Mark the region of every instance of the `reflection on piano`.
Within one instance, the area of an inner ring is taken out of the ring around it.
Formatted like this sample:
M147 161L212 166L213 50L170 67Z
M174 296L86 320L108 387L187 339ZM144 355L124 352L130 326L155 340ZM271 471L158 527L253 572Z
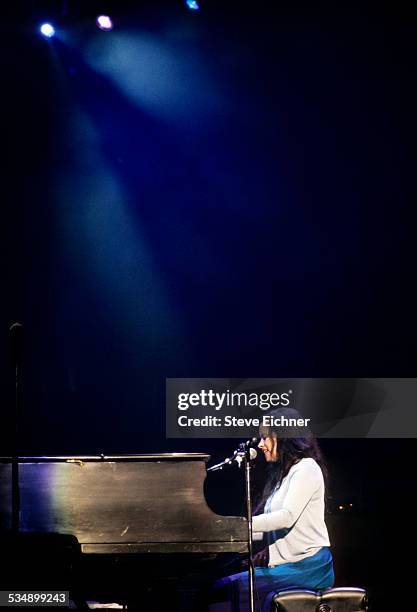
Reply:
M231 572L230 560L245 554L247 550L247 523L245 518L219 516L208 507L203 491L208 455L193 453L173 453L169 454L85 457L28 457L19 459L20 515L20 534L18 540L10 536L11 524L11 459L0 459L0 531L11 547L26 540L37 543L32 552L34 562L43 555L44 569L52 562L47 556L47 537L63 538L75 542L77 554L70 560L71 578L62 576L60 585L48 583L47 572L43 572L42 583L35 588L71 588L81 600L119 601L136 609L147 593L154 610L167 609L166 604L158 606L158 597L167 596L170 587L178 609L186 610L180 601L186 591L196 593L213 577ZM22 579L20 570L17 576L9 577L15 584L0 584L1 588L27 589L30 585L19 583ZM172 600L169 610L176 609ZM65 587L65 580L72 582Z

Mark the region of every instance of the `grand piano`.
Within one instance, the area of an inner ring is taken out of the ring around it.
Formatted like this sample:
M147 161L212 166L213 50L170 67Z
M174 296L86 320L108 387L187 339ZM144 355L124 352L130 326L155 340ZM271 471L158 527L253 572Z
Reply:
M0 458L0 532L2 540L3 561L7 560L7 571L0 576L0 589L70 589L79 603L89 600L118 601L133 609L191 610L200 593L213 578L232 572L247 550L247 522L245 518L218 515L208 507L204 494L204 483L209 455L194 453L171 453L147 455L65 457L19 457L19 484L20 498L19 533L12 533L12 462L10 458ZM167 598L171 598L169 608L165 607ZM11 555L17 561L10 563Z

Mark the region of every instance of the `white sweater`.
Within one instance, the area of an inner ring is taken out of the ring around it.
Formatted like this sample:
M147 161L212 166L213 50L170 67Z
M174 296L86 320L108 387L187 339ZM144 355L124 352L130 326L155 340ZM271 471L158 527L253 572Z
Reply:
M258 540L262 538L263 533L268 533L270 567L285 563L298 561L315 554L321 547L330 545L328 534L324 519L324 481L321 469L315 460L311 458L303 458L297 463L293 465L279 487L266 502L264 514L253 517L254 539Z

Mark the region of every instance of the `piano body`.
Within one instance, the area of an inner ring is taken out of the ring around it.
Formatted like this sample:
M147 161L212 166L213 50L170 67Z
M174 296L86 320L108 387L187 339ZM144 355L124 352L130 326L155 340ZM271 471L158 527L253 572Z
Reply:
M204 483L209 455L194 453L169 453L149 455L63 457L19 457L20 514L18 539L11 534L12 498L12 466L10 458L0 458L0 532L11 548L24 544L24 560L21 553L15 584L1 584L1 588L35 588L18 582L23 569L43 556L43 569L51 565L46 552L51 542L72 541L77 552L70 561L71 585L66 585L63 575L61 586L48 584L48 571L42 572L42 582L36 588L72 588L84 599L130 602L143 597L144 591L151 593L155 604L155 589L161 593L161 584L166 589L171 585L177 593L186 584L185 590L218 574L230 573L230 568L217 570L247 552L247 520L242 517L227 517L216 514L207 505L204 494ZM3 547L3 561L7 547ZM31 548L28 556L28 541Z

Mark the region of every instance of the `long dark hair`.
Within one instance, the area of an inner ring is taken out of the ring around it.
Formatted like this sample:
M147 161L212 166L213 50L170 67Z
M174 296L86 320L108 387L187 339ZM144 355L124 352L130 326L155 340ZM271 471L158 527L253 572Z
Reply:
M256 505L255 512L258 513L263 511L266 501L275 490L280 486L282 481L288 473L292 466L297 463L303 458L313 458L318 464L322 470L325 486L325 490L327 493L328 475L327 468L321 451L316 438L311 430L306 427L301 428L293 427L280 427L272 425L270 427L262 428L262 434L271 437L276 437L277 441L278 461L274 462L269 462L266 467L266 475L264 488L256 500ZM301 415L295 409L289 408L279 408L268 413L272 418L283 417L290 419L300 419Z

